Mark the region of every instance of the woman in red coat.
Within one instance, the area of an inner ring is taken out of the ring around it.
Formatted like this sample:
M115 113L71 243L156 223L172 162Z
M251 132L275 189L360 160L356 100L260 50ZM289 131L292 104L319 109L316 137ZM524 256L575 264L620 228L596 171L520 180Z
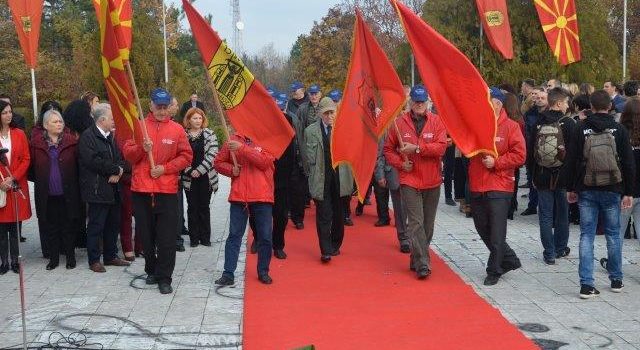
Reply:
M0 274L5 274L9 268L8 250L11 258L10 266L13 272L19 273L18 252L18 229L17 222L25 220L31 217L31 211L27 178L27 173L30 163L29 147L26 136L23 131L15 127L11 124L13 116L11 104L0 100L0 147L9 150L1 156L8 165L10 172L6 170L4 166L0 166L0 189L5 197L4 205L0 209L0 255L1 261ZM17 194L17 211L12 186L15 180L25 196Z

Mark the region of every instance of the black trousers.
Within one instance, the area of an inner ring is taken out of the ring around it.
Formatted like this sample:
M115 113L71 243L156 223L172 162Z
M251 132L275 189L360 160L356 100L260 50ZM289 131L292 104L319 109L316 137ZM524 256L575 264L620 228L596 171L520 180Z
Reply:
M466 188L468 172L468 163L466 159L462 157L458 158L454 158L454 193L455 199L465 199L466 195Z
M9 260L9 253L11 258L11 262L14 263L18 261L18 235L16 223L0 223L0 259L3 264L8 264Z
M455 159L455 146L451 146L447 147L445 154L443 158L443 167L444 187L444 191L445 199L452 199L452 187L454 179Z
M471 204L474 223L480 237L490 252L486 270L488 275L502 275L508 268L517 264L519 260L516 254L506 242L507 224L507 216L509 208L511 204L512 193L504 192L487 192L483 193L471 193Z
M151 194L145 193L133 192L132 197L134 216L136 224L136 234L141 234L144 248L145 266L145 272L149 275L154 275L159 283L171 283L172 279L171 277L175 266L176 250L176 228L179 221L178 215L178 202L176 194L153 194L153 199Z
M113 203L115 204L88 203L88 208L87 243L87 248L88 262L90 266L95 263L100 261L101 255L105 263L113 260L117 258L117 242L120 229L120 202ZM102 252L100 248L100 241L102 241Z
M288 188L288 198L290 205L291 220L295 224L304 222L305 210L305 204L307 203L308 183L307 177L300 171L294 170L290 178L290 185Z
M184 238L182 238L182 234L185 228L184 211L184 190L180 178L178 182L179 185L177 194L177 198L178 208L177 206L178 214L178 219L176 225L176 247L183 246L184 242Z
M390 221L389 210L389 197L390 195L388 187L383 187L378 184L377 181L374 181L373 184L375 200L376 200L376 207L377 215L379 220L388 222Z
M343 205L344 199L340 198L340 192L339 185L336 181L326 180L332 183L325 186L324 197L322 201L314 200L316 205L316 225L320 248L322 255L329 255L340 248L342 244L344 236L344 210Z
M185 192L188 205L187 211L188 219L189 234L191 243L209 244L211 240L210 209L210 203L212 192L210 188L208 176L206 174L200 177L192 179L190 190Z
M352 196L343 196L345 197L341 197L342 202L343 214L344 218L350 218L351 216L351 200Z
M46 228L48 239L49 262L58 263L61 249L66 256L68 261L75 261L75 247L77 230L78 230L77 220L73 220L67 217L65 197L63 196L49 196L47 201Z
M365 203L368 199L369 200L372 190L372 186L374 185L375 181L375 179L372 179L367 188L367 190L363 198L364 198ZM362 212L365 204L358 201L356 208L357 213L358 212Z
M517 202L518 194L518 189L520 177L520 170L519 168L515 170L515 176L514 191L512 196L511 201L510 207L508 213L509 216L512 217L518 207L518 200Z
M288 187L281 187L275 189L274 193L273 218L272 244L274 250L282 250L285 246L285 237L284 237L288 219L287 215L289 211L289 195L290 191Z

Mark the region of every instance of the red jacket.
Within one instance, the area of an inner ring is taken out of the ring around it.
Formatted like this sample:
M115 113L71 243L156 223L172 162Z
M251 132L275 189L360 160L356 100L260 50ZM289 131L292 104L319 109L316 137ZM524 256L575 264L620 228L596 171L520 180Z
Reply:
M153 179L150 174L151 167L147 154L141 145L136 144L134 139L127 140L122 147L122 151L125 158L132 166L132 183L131 188L132 192L153 193L169 193L176 194L178 190L178 178L181 171L191 164L193 155L192 150L183 128L178 124L168 119L159 121L150 113L144 120L146 125L149 137L153 144L152 153L155 164L164 166L164 174L157 179Z
M239 141L245 145L235 152L237 161L241 168L239 176L235 177L232 175L233 171L233 162L229 148L226 142L218 153L214 161L214 167L218 173L231 178L232 180L230 193L228 198L229 202L237 202L248 203L255 202L274 203L274 172L275 168L274 163L275 158L270 154L260 147L254 144L247 138L236 134L231 137L231 140Z
M398 138L398 133L392 125L384 146L384 155L388 164L398 169L400 177L399 181L401 185L406 185L419 190L432 189L440 186L442 181L441 168L441 159L445 152L447 147L447 142L446 129L439 116L431 113L427 113L427 119L420 135L417 134L413 121L411 119L411 111L403 115L396 120L397 127L404 142L419 145L420 152L415 154L411 154L407 156L409 160L413 162L413 168L411 172L402 171L403 155L397 150L401 147Z
M30 151L28 142L25 134L22 130L15 128L10 128L11 150L9 164L9 169L20 187L25 198L18 194L18 217L21 222L30 218L32 214L31 209L31 205L29 195L29 189L27 181L27 174L30 164ZM0 222L5 223L15 223L16 219L16 214L13 193L11 190L6 192L6 206L0 209ZM4 178L9 177L8 173L3 166L0 166L0 172ZM1 141L0 146L4 147Z
M525 141L518 123L508 118L505 111L503 109L498 120L497 132L495 140L497 150L499 155L495 162L494 168L488 170L482 163L482 153L470 159L469 172L469 184L471 192L487 192L492 191L513 192L515 179L514 175L515 169L521 166L525 163L526 155L526 148Z

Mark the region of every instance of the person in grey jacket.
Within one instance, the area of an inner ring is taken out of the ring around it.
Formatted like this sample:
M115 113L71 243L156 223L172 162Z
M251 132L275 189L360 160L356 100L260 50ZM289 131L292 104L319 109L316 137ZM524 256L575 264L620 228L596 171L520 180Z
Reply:
M394 220L401 253L410 253L410 242L407 233L407 216L405 207L402 201L400 187L399 176L397 170L392 166L388 164L383 152L383 148L386 136L381 139L378 145L378 152L376 165L374 175L376 181L380 187L385 187L389 189L393 206L394 216Z

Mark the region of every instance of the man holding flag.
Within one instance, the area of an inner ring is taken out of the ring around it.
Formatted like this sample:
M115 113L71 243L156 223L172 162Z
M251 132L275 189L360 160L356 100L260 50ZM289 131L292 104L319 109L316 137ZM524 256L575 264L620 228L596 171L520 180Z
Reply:
M410 95L411 110L398 119L396 132L390 132L384 147L384 154L388 163L396 168L400 174L401 194L405 205L408 218L408 232L411 243L411 254L410 269L416 271L418 279L424 279L430 275L431 271L429 252L429 246L432 239L442 180L441 171L441 160L446 150L447 144L447 136L445 128L439 116L429 112L431 101L425 88L421 84L412 88Z

